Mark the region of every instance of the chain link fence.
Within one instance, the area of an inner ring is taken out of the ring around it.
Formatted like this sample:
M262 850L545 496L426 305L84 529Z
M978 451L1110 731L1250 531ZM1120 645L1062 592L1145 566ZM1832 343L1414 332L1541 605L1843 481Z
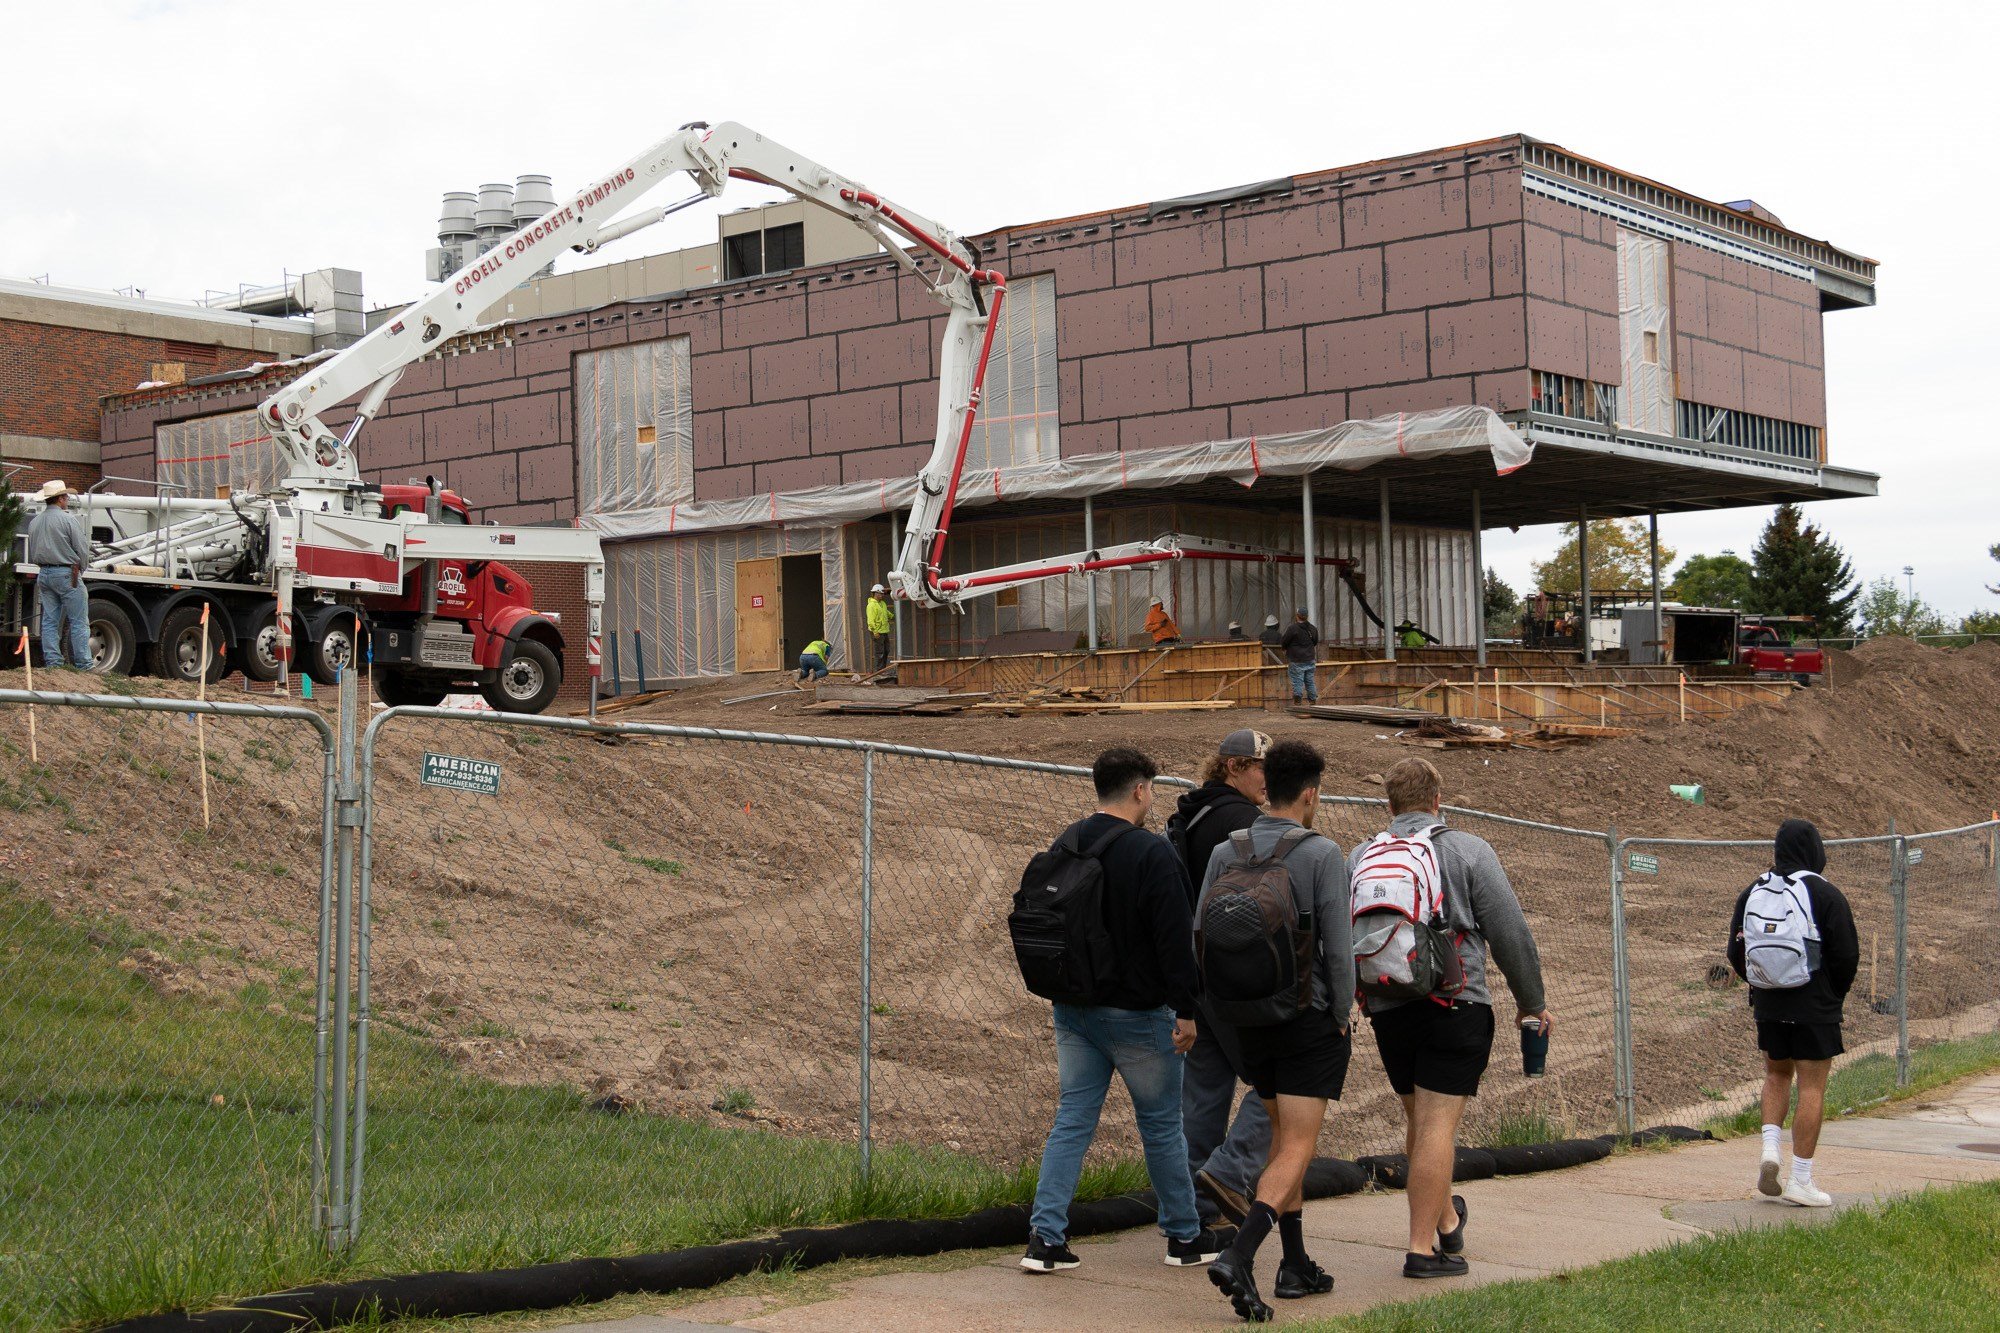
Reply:
M311 709L37 695L37 757L28 757L23 693L0 691L1 812L20 833L0 854L0 1116L0 1262L15 1268L0 1311L29 1323L85 1311L126 1253L164 1237L211 1267L211 1295L251 1291L288 1246L380 1268L460 1268L683 1245L910 1205L947 1213L1014 1195L1037 1158L1058 1094L1049 1008L1019 986L1004 919L1025 861L1095 803L1085 769L824 738L422 710L378 711L362 738L351 699L340 728ZM1743 992L1723 958L1733 897L1768 865L1769 842L1643 839L1450 808L1447 821L1492 843L1534 928L1557 1030L1545 1079L1525 1079L1511 1049L1513 998L1497 965L1487 969L1502 1030L1464 1141L1521 1142L1704 1119L1749 1097L1760 1073ZM1830 842L1828 876L1853 903L1863 957L1847 1013L1849 1051L1891 1053L2000 1026L2000 980L1980 962L2000 947L2000 823ZM1401 1114L1360 1021L1353 1067L1320 1149L1343 1157L1401 1147ZM1387 822L1380 799L1328 796L1316 825L1350 852ZM1136 1156L1129 1104L1115 1087L1095 1151L1101 1162ZM203 748L211 817L201 818Z

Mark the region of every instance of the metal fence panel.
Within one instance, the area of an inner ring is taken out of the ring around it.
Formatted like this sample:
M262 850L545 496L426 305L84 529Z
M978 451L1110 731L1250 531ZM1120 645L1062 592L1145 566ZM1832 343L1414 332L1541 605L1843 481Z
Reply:
M89 1317L83 1292L110 1284L133 1260L252 1281L273 1248L311 1248L324 1123L314 1081L328 1026L323 961L325 787L331 746L324 721L306 710L0 691L0 1034L0 1327L43 1325ZM203 822L204 751L210 817Z
M1910 1037L1913 1044L1982 1035L2000 1030L2000 973L1990 963L2000 955L2000 822L1989 822L1962 829L1909 836L1905 841L1908 929L1907 963Z

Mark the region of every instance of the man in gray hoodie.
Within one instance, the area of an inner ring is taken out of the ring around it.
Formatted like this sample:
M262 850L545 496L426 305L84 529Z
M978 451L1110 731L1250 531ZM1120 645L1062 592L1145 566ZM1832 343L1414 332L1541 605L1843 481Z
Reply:
M1346 865L1339 844L1312 831L1325 762L1314 748L1298 741L1272 745L1263 757L1268 812L1215 848L1208 862L1195 915L1197 931L1214 933L1197 952L1204 969L1204 1021L1228 1028L1221 1044L1241 1078L1255 1090L1271 1121L1269 1154L1255 1187L1255 1197L1233 1243L1211 1265L1210 1276L1243 1319L1264 1322L1274 1313L1257 1290L1252 1270L1257 1249L1275 1226L1284 1246L1274 1285L1275 1296L1288 1299L1329 1292L1334 1282L1304 1251L1301 1208L1303 1182L1329 1102L1341 1096L1351 1048L1349 1015L1355 986L1348 926ZM1272 857L1282 861L1295 929L1311 958L1310 975L1286 983L1282 1019L1248 1022L1227 1020L1219 1010L1230 1003L1218 981L1224 938L1245 919L1227 907L1233 895L1242 909L1251 895L1218 892L1218 880L1267 864Z
M1519 1022L1550 1026L1538 952L1518 900L1492 846L1471 833L1446 827L1441 817L1441 776L1428 761L1410 757L1389 768L1384 780L1392 818L1388 833L1398 837L1429 836L1441 880L1447 927L1454 937L1465 984L1455 995L1400 1001L1369 996L1365 1002L1385 1070L1405 1109L1409 1237L1403 1276L1425 1278L1463 1275L1469 1270L1463 1255L1466 1209L1463 1199L1450 1193L1457 1131L1468 1098L1475 1095L1489 1058L1495 1030L1492 996L1485 977L1488 946L1516 999ZM1358 862L1369 844L1361 844L1352 855Z

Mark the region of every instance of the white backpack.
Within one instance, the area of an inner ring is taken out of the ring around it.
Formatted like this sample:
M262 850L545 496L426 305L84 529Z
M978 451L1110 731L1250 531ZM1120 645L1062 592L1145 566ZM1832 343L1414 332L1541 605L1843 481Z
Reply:
M1813 914L1804 871L1783 877L1774 871L1765 873L1751 888L1745 902L1743 921L1745 977L1751 988L1781 990L1803 987L1820 967L1821 938Z
M1443 882L1432 837L1443 825L1405 836L1385 832L1377 835L1356 855L1350 875L1351 938L1355 957L1358 990L1363 996L1399 1000L1453 996L1465 986L1465 976L1446 919Z

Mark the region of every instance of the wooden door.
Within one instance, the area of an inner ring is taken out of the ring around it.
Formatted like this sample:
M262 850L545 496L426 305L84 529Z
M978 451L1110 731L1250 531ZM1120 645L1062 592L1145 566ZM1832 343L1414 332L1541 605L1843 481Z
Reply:
M781 670L785 665L782 655L783 610L778 558L738 561L735 566L736 672Z

